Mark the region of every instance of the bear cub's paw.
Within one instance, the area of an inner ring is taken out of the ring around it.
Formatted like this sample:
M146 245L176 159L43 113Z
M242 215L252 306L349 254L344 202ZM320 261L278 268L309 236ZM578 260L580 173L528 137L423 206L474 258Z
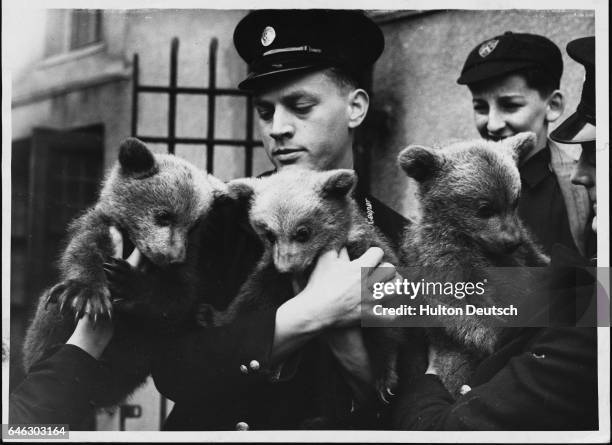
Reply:
M46 304L53 303L58 304L60 312L71 309L75 316L75 321L87 313L95 322L100 317L111 317L112 311L112 305L110 297L110 292L106 286L102 285L94 285L71 279L63 281L54 286L49 292L47 299Z
M196 313L196 320L199 326L204 327L217 327L226 325L232 322L236 315L234 311L220 311L216 309L211 305L207 303L202 303L197 306Z
M139 270L131 266L127 261L116 258L108 258L103 265L104 272L108 283L108 287L112 297L112 302L116 312L133 315L147 315L152 308L150 307L154 302L150 295L155 295L155 282L152 277L148 277ZM145 310L146 307L149 311Z
M198 305L196 312L196 319L199 326L206 327L214 327L215 315L216 311L212 305L204 303Z
M389 367L384 375L380 377L376 380L375 385L379 399L385 404L389 404L391 399L395 394L394 392L398 385L398 376L396 371L394 367Z

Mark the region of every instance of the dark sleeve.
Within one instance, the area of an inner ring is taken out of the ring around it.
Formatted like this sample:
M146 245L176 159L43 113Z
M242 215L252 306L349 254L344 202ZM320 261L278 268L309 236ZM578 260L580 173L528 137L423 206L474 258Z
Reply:
M211 328L198 328L168 340L161 347L154 360L152 373L155 384L160 393L174 401L212 400L230 389L239 394L249 386L256 385L273 378L273 372L270 361L275 325L276 309L240 316L229 325Z
M526 350L509 360L507 364L487 382L474 387L466 394L454 401L438 377L433 375L421 375L401 392L394 408L393 423L396 428L415 430L552 430L597 429L597 378L596 329L564 328L560 329L544 329Z
M22 383L10 394L9 403L9 422L13 424L69 424L71 429L77 429L80 424L94 413L96 396L103 391L105 374L101 363L79 347L69 344L65 344L53 350L32 367Z

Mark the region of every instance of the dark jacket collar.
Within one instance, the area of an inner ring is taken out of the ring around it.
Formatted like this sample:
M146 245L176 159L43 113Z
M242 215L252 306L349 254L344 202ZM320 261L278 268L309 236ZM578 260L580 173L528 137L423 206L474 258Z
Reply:
M526 161L519 169L522 183L527 185L530 189L536 186L541 182L548 177L553 174L551 164L550 166L551 158L550 150L548 146L538 152Z

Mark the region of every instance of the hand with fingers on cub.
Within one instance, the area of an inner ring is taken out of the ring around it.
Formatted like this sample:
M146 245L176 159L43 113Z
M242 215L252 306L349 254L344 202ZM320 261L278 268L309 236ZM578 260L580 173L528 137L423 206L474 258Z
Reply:
M103 266L108 288L114 311L118 313L137 314L139 305L135 297L144 295L147 279L144 272L144 258L138 249L135 247L127 259L122 259L121 255L115 255L104 262ZM123 239L121 233L112 226L111 234L115 251L123 252Z
M111 295L113 307L116 312L134 315L146 315L146 307L153 303L145 297L155 290L149 288L151 277L147 277L134 263L131 258L140 256L139 252L136 248L128 260L124 260L117 258L110 258L103 264L105 275L108 281L108 288Z
M128 258L124 260L117 256L106 259L103 267L112 303L114 313L123 314L151 322L166 323L172 323L176 305L180 308L180 303L164 297L164 293L159 290L164 285L160 282L161 276L152 273L147 267L149 265L136 247ZM113 236L113 243L122 249L123 241L120 233L116 232ZM167 275L163 276L168 279Z

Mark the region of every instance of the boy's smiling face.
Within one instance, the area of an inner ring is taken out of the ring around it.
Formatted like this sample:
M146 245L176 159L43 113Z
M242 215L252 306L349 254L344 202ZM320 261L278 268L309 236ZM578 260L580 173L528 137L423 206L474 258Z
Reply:
M535 89L529 87L524 77L519 74L511 74L506 76L485 81L469 86L472 94L472 98L475 122L477 129L482 137L488 140L500 140L525 131L533 131L537 137L535 149L537 151L546 145L549 123L557 119L563 113L563 95L557 90L544 97Z

